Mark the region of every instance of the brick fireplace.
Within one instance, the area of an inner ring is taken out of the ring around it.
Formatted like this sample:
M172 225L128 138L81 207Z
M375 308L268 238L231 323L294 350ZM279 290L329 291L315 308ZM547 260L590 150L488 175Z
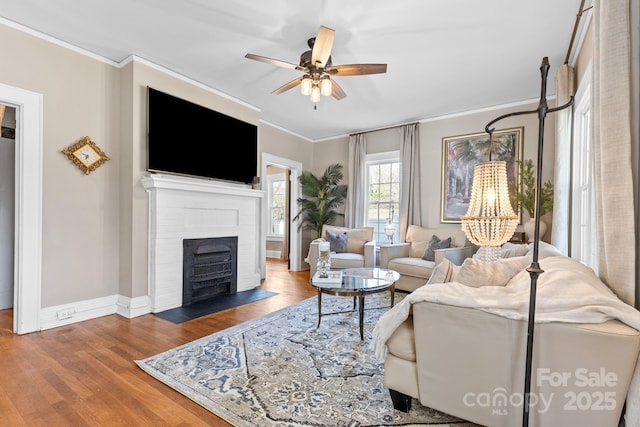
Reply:
M228 185L208 180L158 174L151 174L140 179L149 196L149 293L152 312L160 312L168 309L183 306L183 246L185 240L230 237L237 239L237 287L236 292L252 289L261 284L261 259L263 252L260 235L260 216L263 192L242 186Z

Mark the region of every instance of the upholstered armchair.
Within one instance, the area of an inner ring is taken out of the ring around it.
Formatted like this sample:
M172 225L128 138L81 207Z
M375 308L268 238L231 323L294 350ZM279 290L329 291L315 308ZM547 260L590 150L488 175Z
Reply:
M380 244L380 267L394 270L400 273L400 278L395 285L396 289L411 292L427 282L435 266L441 262L443 258L447 258L456 265L460 265L467 258L472 256L477 248L470 244L460 227L436 229L423 227L415 225L409 225L404 243Z
M331 245L331 269L358 268L367 267L372 269L375 265L375 241L373 240L374 230L372 227L357 228L359 229L327 225L323 225L321 238L330 241ZM306 260L310 266L310 278L316 273L319 252L318 245L318 240L313 240L310 245L308 256Z

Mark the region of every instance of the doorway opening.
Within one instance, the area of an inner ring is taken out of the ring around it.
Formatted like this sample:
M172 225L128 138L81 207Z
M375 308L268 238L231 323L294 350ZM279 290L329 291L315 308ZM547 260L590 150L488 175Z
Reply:
M278 250L286 251L286 253L279 252L280 258L288 260L288 267L290 271L301 271L301 235L293 219L295 215L297 199L300 193L299 177L302 172L302 163L266 153L262 153L262 170L263 190L268 194L269 175L278 174L285 176L285 193L287 202L283 214L274 219L274 215L270 215L270 208L269 197L263 198L264 213L263 234L263 241L270 245L269 242L279 240L274 237L281 234L269 232L277 226L278 230L282 230L281 244ZM274 253L275 249L266 248L263 269L263 275L266 269L266 257L270 254Z
M41 284L42 270L42 108L43 100L40 94L2 84L0 84L0 103L15 108L15 141L14 202L13 287L13 332L19 334L34 332L40 329Z

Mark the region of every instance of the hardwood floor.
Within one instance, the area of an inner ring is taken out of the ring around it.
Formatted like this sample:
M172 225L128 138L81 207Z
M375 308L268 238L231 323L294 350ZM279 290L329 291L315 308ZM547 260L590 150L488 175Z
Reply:
M308 283L309 272L288 272L286 264L276 260L268 260L266 278L261 289L278 292L278 295L177 325L151 314L129 319L115 314L50 330L19 336L12 333L12 310L0 310L0 426L226 426L230 425L197 404L143 372L134 362L240 323L296 303L316 295L315 289Z

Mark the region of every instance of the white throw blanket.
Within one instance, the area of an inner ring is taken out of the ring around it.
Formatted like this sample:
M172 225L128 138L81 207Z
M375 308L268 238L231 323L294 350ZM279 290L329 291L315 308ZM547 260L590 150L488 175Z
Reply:
M598 279L593 270L570 258L557 256L543 259L539 262L543 272L539 277L537 283L535 321L539 323L555 322L576 323L601 323L613 319L617 319L635 329L640 330L640 312L622 301L605 285ZM372 345L377 357L383 360L386 353L386 341L401 323L408 318L412 304L424 301L477 309L507 318L527 321L530 290L530 275L525 269L515 275L504 287L498 286L470 287L457 282L425 285L410 294L380 318L374 330ZM640 358L632 379L627 397L626 418L627 426L640 426Z

